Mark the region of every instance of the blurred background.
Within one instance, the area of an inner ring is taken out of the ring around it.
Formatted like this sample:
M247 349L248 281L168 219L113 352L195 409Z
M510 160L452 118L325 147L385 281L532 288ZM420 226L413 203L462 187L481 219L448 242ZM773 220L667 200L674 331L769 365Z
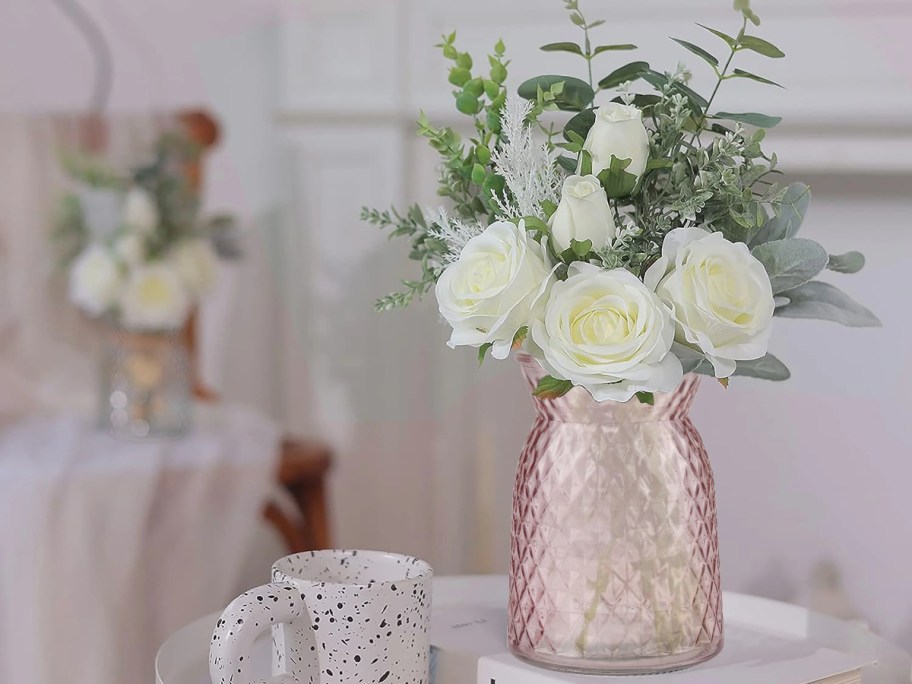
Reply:
M69 124L96 107L106 128L110 155L135 145L160 117L201 110L218 123L220 141L204 159L203 208L235 215L244 257L222 266L218 283L199 308L195 341L201 381L226 403L245 407L283 434L324 443L333 455L326 493L332 545L405 551L428 559L439 574L507 571L512 475L533 414L515 362L487 363L479 371L474 353L448 350L433 300L392 313L374 313L373 302L414 272L403 247L357 219L362 206L435 204L435 158L413 129L419 108L440 125L464 126L452 103L444 60L434 46L441 34L458 28L457 44L482 59L502 36L511 62L511 85L534 73L579 73L572 56L537 51L540 44L576 37L559 0L80 0L7 0L0 5L0 401L6 431L35 415L83 410L94 401L96 368L92 336L69 308L46 236L62 181L57 154ZM709 449L716 477L724 586L859 619L906 648L912 648L912 554L910 394L912 367L908 288L912 201L912 4L902 0L756 0L760 35L782 47L788 58L765 64L763 74L786 86L784 91L749 82L726 84L717 104L727 111L761 111L785 118L766 138L789 179L809 182L814 197L804 230L834 253L860 249L868 266L843 287L879 315L883 329L839 329L825 322L779 320L771 350L791 367L794 377L782 386L738 378L728 390L705 381L693 417ZM601 42L636 42L640 52L602 58L605 73L635 56L669 71L682 59L693 69L695 88L706 90L705 66L666 37L712 42L694 21L734 33L739 24L728 0L588 0L586 16L606 18ZM266 580L270 562L285 552L282 536L253 513L237 571L201 611L218 609L240 589ZM0 569L21 561L0 536ZM0 660L12 657L11 632L0 629ZM95 512L99 521L119 515L113 503ZM258 480L249 495L265 496Z

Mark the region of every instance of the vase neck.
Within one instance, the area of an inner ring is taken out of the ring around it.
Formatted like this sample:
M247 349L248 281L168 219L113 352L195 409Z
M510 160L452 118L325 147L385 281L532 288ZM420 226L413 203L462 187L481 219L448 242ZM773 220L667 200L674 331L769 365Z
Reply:
M645 405L634 399L624 403L612 401L596 402L588 391L581 387L575 387L559 398L544 400L532 397L537 414L548 421L575 423L622 423L678 420L687 417L699 386L700 379L698 375L688 374L673 392L655 394L654 405ZM527 354L518 354L517 359L530 390L536 387L540 379L546 375L545 371L533 357Z

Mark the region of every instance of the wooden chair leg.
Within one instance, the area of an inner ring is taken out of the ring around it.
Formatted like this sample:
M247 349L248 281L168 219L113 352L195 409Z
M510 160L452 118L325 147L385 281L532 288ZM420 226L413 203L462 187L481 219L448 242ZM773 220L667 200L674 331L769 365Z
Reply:
M293 500L299 514L294 520L274 502L270 502L264 511L264 516L277 530L291 553L331 547L329 528L326 480L332 461L331 452L325 444L287 439L283 441L278 478Z

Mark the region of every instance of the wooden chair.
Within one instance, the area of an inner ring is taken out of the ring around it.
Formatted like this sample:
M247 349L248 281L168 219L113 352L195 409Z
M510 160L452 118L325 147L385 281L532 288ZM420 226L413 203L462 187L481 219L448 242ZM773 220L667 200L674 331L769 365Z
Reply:
M277 478L294 503L295 511L290 511L277 500L268 502L263 512L264 518L276 528L290 553L331 547L329 527L326 483L332 464L332 452L328 445L320 441L287 437L282 440ZM201 152L187 167L186 174L193 188L198 191L202 188L204 155L218 142L219 129L214 119L203 111L187 111L179 114L179 120L188 136L199 145ZM200 400L213 401L218 398L200 382L196 364L197 338L196 314L190 317L182 336L191 356L194 393Z

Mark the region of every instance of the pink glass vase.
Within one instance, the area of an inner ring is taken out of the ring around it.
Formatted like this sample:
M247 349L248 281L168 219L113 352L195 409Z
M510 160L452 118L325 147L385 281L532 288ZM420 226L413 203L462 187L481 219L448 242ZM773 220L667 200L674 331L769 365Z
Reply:
M723 631L715 496L712 473L704 445L688 414L699 384L699 376L688 375L674 393L656 394L654 407L636 401L596 403L585 389L575 388L558 400L534 400L537 416L521 456L514 489L509 608L509 645L515 656L540 666L568 671L606 674L651 673L680 669L711 658L723 648ZM529 386L534 388L545 372L533 358L521 353L518 358Z

